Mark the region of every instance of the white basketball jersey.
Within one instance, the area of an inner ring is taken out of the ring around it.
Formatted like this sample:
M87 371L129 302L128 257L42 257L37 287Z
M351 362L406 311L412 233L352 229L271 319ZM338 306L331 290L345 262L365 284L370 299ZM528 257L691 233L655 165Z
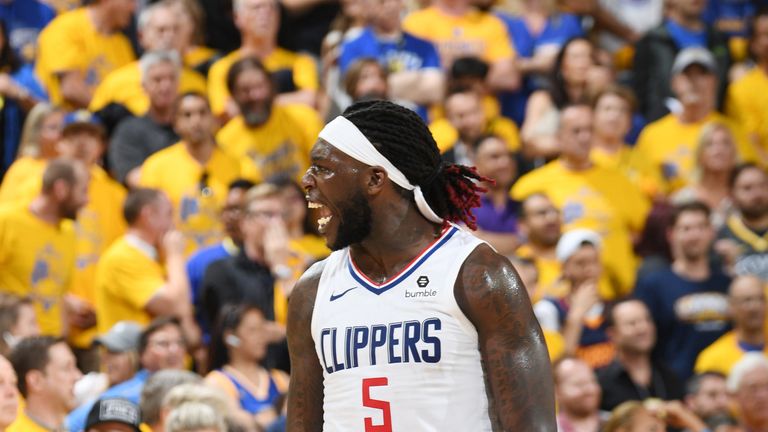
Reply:
M482 241L452 224L427 248L397 275L382 284L372 282L356 268L350 257L348 248L333 253L326 261L317 292L311 326L317 354L324 371L324 432L363 432L491 431L487 396L476 329L459 308L454 296L454 285L460 268L467 257Z

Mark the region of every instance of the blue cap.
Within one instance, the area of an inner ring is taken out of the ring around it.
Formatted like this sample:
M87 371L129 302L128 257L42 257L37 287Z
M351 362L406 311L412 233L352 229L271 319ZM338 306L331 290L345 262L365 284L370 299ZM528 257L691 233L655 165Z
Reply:
M64 133L70 131L88 129L93 130L101 134L104 134L104 127L102 121L95 115L89 111L81 109L66 114L64 118Z

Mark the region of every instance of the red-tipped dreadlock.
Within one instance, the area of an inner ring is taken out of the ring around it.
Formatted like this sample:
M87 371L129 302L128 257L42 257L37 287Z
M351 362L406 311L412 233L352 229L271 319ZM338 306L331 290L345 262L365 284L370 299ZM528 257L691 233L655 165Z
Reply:
M437 145L428 128L417 114L408 109L387 101L368 101L355 104L348 108L343 115L355 125L387 159L401 171L412 184L420 186L431 208L441 217L450 222L461 222L473 230L477 229L476 218L470 209L480 206L480 194L487 191L478 182L492 183L492 180L480 175L474 167L443 163Z

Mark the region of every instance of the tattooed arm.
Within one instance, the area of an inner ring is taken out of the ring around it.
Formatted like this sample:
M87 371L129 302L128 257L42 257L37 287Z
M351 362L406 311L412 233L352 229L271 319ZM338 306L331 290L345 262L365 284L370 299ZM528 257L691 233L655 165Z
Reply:
M477 329L489 398L489 408L494 430L505 431L556 431L553 381L549 358L539 325L533 313L530 301L517 273L509 262L485 244L475 250L463 264L454 290L458 304Z
M317 263L308 270L296 284L289 300L287 327L287 335L291 366L291 381L289 386L288 405L287 430L293 432L323 431L323 381L322 368L317 357L311 333L311 323L314 304L323 263Z

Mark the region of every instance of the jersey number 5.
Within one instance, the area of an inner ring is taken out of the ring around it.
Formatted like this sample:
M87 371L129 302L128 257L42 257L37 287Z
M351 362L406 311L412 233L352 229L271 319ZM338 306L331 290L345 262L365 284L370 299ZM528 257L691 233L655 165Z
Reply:
M375 378L366 378L362 380L362 402L365 407L382 410L383 424L379 425L373 425L373 419L367 416L364 420L365 428L365 432L392 432L391 419L390 402L370 398L370 388L373 387L384 386L388 385L388 379L385 377L379 377Z

